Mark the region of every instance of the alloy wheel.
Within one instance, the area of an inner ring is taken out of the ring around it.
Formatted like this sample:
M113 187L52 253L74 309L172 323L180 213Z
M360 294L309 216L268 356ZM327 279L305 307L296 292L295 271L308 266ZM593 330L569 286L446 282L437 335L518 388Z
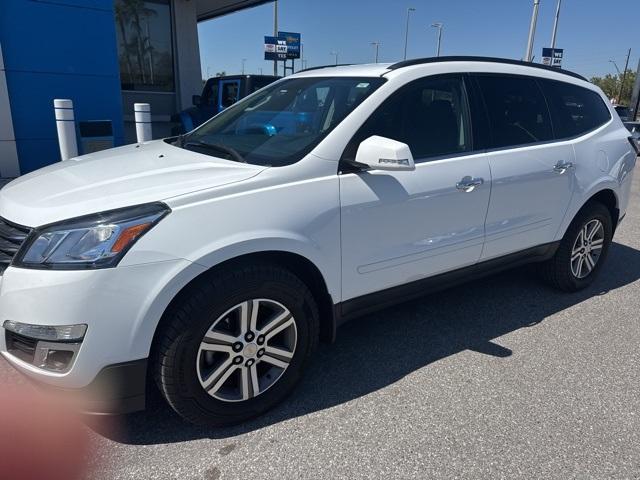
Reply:
M199 346L196 362L198 378L201 385L213 398L228 402L245 401L260 395L276 383L288 367L295 353L297 338L296 323L290 311L279 302L268 299L251 299L238 304L228 310L216 319L205 335Z
M579 232L573 246L571 256L571 269L572 273L576 278L581 279L586 278L594 269L601 255L604 244L604 228L602 222L596 218L586 223Z

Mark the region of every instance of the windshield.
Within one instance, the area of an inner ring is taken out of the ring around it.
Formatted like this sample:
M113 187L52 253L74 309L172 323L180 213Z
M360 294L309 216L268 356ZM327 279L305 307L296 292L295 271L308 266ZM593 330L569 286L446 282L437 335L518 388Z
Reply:
M363 78L341 77L327 78L315 77L290 79L269 86L250 97L233 105L196 130L182 137L177 145L202 153L263 166L283 166L297 162L313 149L321 140L366 98L385 81L381 78Z

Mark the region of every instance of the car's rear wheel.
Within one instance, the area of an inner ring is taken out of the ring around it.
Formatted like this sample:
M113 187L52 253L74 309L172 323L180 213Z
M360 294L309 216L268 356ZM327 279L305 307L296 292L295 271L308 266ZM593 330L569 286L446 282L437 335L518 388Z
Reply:
M167 402L184 418L194 423L216 426L234 424L260 414L277 404L290 393L299 379L310 355L318 340L318 309L310 292L303 282L286 269L271 265L249 265L230 270L221 271L195 286L175 305L169 310L158 335L154 367L156 381Z
M544 276L550 284L564 291L577 291L587 287L594 281L602 267L607 255L612 240L613 230L611 215L608 209L603 205L597 202L592 202L582 209L571 224L561 242L553 258L543 264L542 269Z

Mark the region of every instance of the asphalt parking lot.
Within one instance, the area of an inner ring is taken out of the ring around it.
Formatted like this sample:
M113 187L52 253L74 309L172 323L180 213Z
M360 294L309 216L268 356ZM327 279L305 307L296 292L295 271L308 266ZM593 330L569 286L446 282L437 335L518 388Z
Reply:
M350 322L340 330L336 344L322 346L299 388L288 401L260 419L229 429L204 429L188 425L159 403L145 412L115 419L111 428L86 420L97 447L92 455L93 479L182 479L451 478L620 478L640 478L640 175L637 171L629 213L616 235L605 270L592 288L576 294L561 294L543 285L525 268L469 284ZM0 381L5 384L19 379L5 362L0 360Z

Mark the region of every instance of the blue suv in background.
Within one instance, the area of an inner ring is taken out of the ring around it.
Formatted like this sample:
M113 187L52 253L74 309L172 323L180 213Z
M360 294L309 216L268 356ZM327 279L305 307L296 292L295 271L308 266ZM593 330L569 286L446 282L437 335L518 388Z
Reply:
M277 76L255 75L236 75L232 76L215 77L208 79L205 84L201 95L194 95L192 100L193 106L173 116L171 121L178 125L172 130L174 135L186 133L199 126L226 108L232 105L241 99L279 79Z

